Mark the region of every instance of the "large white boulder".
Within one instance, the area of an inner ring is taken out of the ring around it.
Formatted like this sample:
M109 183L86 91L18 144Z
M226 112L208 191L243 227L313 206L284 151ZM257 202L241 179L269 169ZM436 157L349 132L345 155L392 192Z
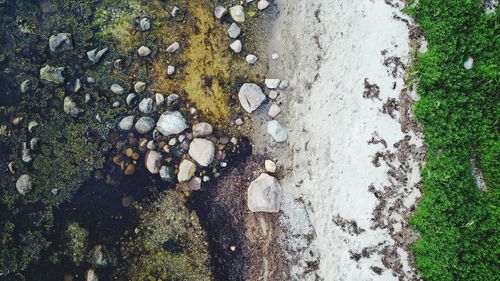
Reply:
M165 111L160 117L157 123L156 129L164 136L168 136L178 134L184 131L188 126L185 119L182 114L178 111Z
M251 212L279 212L282 195L282 191L281 187L276 178L269 175L263 172L259 177L252 182L249 187L247 197L248 195L247 205Z
M210 165L214 158L215 152L215 146L213 142L209 140L201 138L195 138L190 144L189 151L189 155L200 165L206 167Z
M238 96L241 106L248 112L250 113L257 109L266 99L266 97L263 92L261 88L257 85L253 83L246 83L241 86Z

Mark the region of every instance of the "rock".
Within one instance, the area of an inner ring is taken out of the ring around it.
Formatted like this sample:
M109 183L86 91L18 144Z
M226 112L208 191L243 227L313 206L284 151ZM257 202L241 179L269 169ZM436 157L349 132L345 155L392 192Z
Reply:
M92 77L87 77L86 81L87 79L87 83L91 84L95 83L95 79Z
M150 117L143 117L139 118L135 125L135 127L136 131L140 134L146 134L152 131L154 128L156 124L154 119Z
M128 94L126 98L126 102L129 107L131 107L135 106L137 102L137 98L136 94L132 93L131 93L129 94Z
M173 138L169 140L168 145L173 146L175 146L177 143L177 139L175 138Z
M134 88L135 92L139 94L143 92L144 92L144 91L146 87L146 83L141 81L139 81L134 84Z
M179 166L179 170L177 176L179 182L185 182L190 180L194 174L196 170L196 165L192 162L188 160L184 159L180 164Z
M270 89L274 89L278 88L278 87L280 83L280 79L265 79L265 83L266 87Z
M257 7L259 10L263 10L267 8L269 6L269 2L265 0L260 0L257 5Z
M229 9L229 12L233 20L238 23L243 23L245 20L245 15L243 6L239 5L235 5Z
M100 124L102 121L102 120L99 114L96 114L95 118Z
M160 177L163 181L171 183L174 182L174 179L172 175L172 170L170 167L166 166L162 166L159 172L160 176Z
M21 84L20 87L21 93L25 93L29 91L31 89L32 85L32 84L31 80L27 79L28 80L24 80Z
M213 130L213 126L210 124L206 122L201 122L201 123L194 124L192 129L194 138L195 137L206 137L212 134Z
M274 90L271 90L268 95L269 98L273 100L277 99L278 95L278 92Z
M142 18L139 22L139 30L142 31L146 31L150 30L151 26L150 19L148 18Z
M33 185L31 176L26 174L24 174L20 176L16 182L16 188L19 194L23 195L23 196L27 194L32 188Z
M267 132L271 135L276 142L283 142L287 140L288 136L286 129L282 127L280 123L276 120L273 120L268 122L267 128Z
M167 52L170 53L174 53L180 48L180 44L177 42L172 43L167 49Z
M468 57L466 61L464 63L464 68L467 70L469 70L473 68L473 66L474 62L472 57Z
M39 123L35 121L31 121L28 123L28 127L27 128L29 133L32 133L34 128L40 125L39 124Z
M85 281L99 281L99 279L97 273L94 269L88 269L85 274Z
M116 154L118 155L114 155L112 159L113 163L118 166L121 166L124 162L125 161L122 155L120 154Z
M277 169L277 167L275 163L271 160L265 160L265 170L270 173L275 173Z
M150 151L146 152L145 159L145 165L148 171L153 174L158 174L161 166L162 166L162 155L161 153L154 150L148 150Z
M81 80L77 78L73 81L69 83L70 89L73 93L77 93L81 88L82 84L81 86Z
M78 107L71 97L70 96L66 96L64 99L63 105L63 109L65 113L69 114L73 117L78 117L78 115L84 112L84 110Z
M117 259L116 257L112 252L107 250L104 246L100 245L96 245L89 253L88 262L94 266L102 268L110 267L118 265L117 264Z
M128 164L125 169L123 173L125 174L123 175L129 176L134 174L135 172L135 165L131 164Z
M129 132L132 128L134 124L134 119L136 118L132 115L122 118L118 125L118 128L120 131Z
M208 167L214 158L215 152L215 146L213 142L209 140L200 138L194 138L190 144L188 153L197 163L204 167Z
M180 112L176 111L165 111L160 117L158 121L156 129L164 136L168 136L181 133L188 128L186 121Z
M154 102L152 98L144 98L139 104L139 109L141 112L145 114L149 114L153 113L154 109Z
M247 55L245 59L248 64L252 65L256 63L258 59L255 55L251 54L250 54L248 55Z
M30 140L30 149L34 151L38 149L39 147L39 145L40 139L35 137Z
M240 40L235 40L234 42L230 44L230 48L236 53L240 53L242 49L242 44Z
M90 102L91 98L90 94L88 93L86 93L84 98L84 102L86 103Z
M193 177L188 183L188 187L189 187L191 191L196 191L201 189L202 179L199 177Z
M244 121L240 118L239 118L235 120L235 124L238 126L242 126L244 123Z
M72 42L71 39L71 34L69 33L58 33L60 34L52 35L49 39L49 47L52 53L68 50L72 50L73 48Z
M269 117L274 118L281 112L281 108L277 105L276 104L272 104L269 109L267 114L268 114Z
M289 84L288 81L284 80L282 81L281 81L278 87L280 90L284 90L288 88Z
M232 23L229 28L228 30L228 34L230 38L235 39L239 36L241 32L241 28L235 23Z
M96 48L86 53L88 58L93 64L97 64L101 59L104 54L108 51L108 48L105 48L98 51L98 49Z
M167 98L167 106L172 108L177 106L179 103L180 96L176 94L170 94Z
M175 66L171 65L168 65L167 70L167 74L169 75L173 75L175 72Z
M276 53L273 53L271 56L271 57L273 60L277 60L279 57L280 56Z
M139 56L144 57L149 56L147 55L151 54L151 50L147 47L145 46L141 46L137 51L137 54L138 52Z
M174 6L171 11L170 13L172 17L175 17L178 13L180 11L179 7L175 6Z
M277 179L263 172L259 177L252 182L249 187L247 197L248 195L247 205L251 212L279 212L282 195L282 191Z
M165 101L164 95L156 93L158 94L155 94L155 101L157 106L159 107L163 105Z
M24 142L22 146L21 155L21 160L26 163L28 163L32 161L32 157L30 151L26 142Z
M152 140L148 141L148 142L146 146L148 149L152 150L156 148L155 142Z
M214 10L214 14L217 19L221 19L223 16L227 14L227 10L222 6L216 6Z
M65 69L65 67L54 67L47 65L44 66L44 67L40 69L40 78L46 81L51 82L56 84L60 84L64 83L65 77L64 79L63 73Z
M112 84L110 87L110 89L114 94L121 95L125 92L124 91L123 87L117 84Z
M250 113L257 109L266 99L266 97L259 86L253 83L246 83L241 86L238 96L241 106L249 113Z
M113 64L114 68L117 69L122 69L123 66L122 59L118 59L114 61Z

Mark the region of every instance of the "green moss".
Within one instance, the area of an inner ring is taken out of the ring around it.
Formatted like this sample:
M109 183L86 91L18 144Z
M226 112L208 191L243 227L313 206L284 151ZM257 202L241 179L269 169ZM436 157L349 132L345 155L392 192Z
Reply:
M83 262L85 258L88 245L88 231L80 226L78 223L72 223L68 225L66 232L67 246L67 250L66 254L70 257L73 263L78 266Z

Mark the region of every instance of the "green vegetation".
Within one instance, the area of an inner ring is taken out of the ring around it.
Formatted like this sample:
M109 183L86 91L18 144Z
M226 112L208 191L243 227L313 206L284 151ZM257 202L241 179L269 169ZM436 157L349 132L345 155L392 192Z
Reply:
M413 248L416 254L416 264L424 280L499 280L499 274L499 204L500 200L499 185L500 149L498 113L500 96L498 60L500 56L498 24L499 17L496 13L486 14L481 0L458 1L454 0L421 0L408 11L421 26L428 41L429 50L419 56L417 65L418 89L421 98L416 105L415 112L423 127L428 148L427 162L422 172L424 188L424 195L412 220L413 224L422 237ZM479 190L473 172L473 162L477 164L485 179L487 189ZM464 63L469 57L474 59L473 69L464 69Z

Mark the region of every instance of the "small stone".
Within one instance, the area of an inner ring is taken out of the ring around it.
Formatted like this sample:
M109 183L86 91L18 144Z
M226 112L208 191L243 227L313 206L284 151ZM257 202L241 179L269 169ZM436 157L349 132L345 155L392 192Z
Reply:
M141 81L139 81L134 84L134 88L135 92L139 94L143 92L146 88L146 83Z
M131 164L128 164L125 169L124 171L124 175L129 176L134 174L135 172L135 165Z
M81 88L81 83L80 79L76 78L73 82L69 83L70 85L70 89L73 93L77 93Z
M277 169L277 167L275 163L271 160L265 160L265 170L270 173L275 173Z
M241 32L241 28L235 23L232 23L229 28L228 30L228 34L230 38L235 39L239 36Z
M193 107L191 107L190 110L190 114L193 115L197 114L197 109Z
M137 52L141 57L145 57L151 54L151 50L147 47L145 46L141 46L137 51Z
M153 113L154 109L154 102L152 98L144 98L139 104L139 109L142 113L146 114L150 114Z
M132 115L122 118L118 125L118 128L120 131L129 132L132 128L134 124L134 119L136 118Z
M173 146L175 146L177 143L177 139L175 138L173 138L169 140L168 145Z
M32 85L32 84L31 80L27 79L28 80L24 80L21 84L20 87L21 93L25 93L29 91L31 89Z
M283 90L287 89L289 85L288 81L284 80L282 81L281 81L278 88L281 90Z
M233 145L237 145L238 143L238 141L236 137L232 137L230 141Z
M97 48L96 48L86 53L88 58L93 64L97 64L105 53L108 51L108 48L101 49L99 52Z
M180 11L179 7L175 6L174 6L171 11L170 13L172 17L175 17L178 13Z
M142 18L139 22L139 27L140 31L146 31L150 30L151 26L150 19L148 18Z
M71 34L69 33L60 33L56 35L52 35L49 39L49 47L52 53L68 50L72 50L73 48L72 42L71 39Z
M238 23L243 23L245 20L245 15L243 6L239 5L235 5L229 9L229 12L233 20Z
M166 166L162 166L159 172L160 176L160 177L163 181L171 183L174 182L174 179L172 175L172 170L170 167Z
M21 160L26 163L28 163L32 161L32 157L30 151L26 142L24 142L22 146L21 155Z
M84 98L84 102L86 103L90 102L91 98L90 94L88 93L86 93Z
M60 84L64 83L65 77L64 79L63 73L65 69L65 67L54 67L47 65L44 66L44 67L40 69L40 78L46 81L51 82L56 84Z
M112 103L112 107L115 108L119 107L121 104L119 101L116 101Z
M175 66L171 65L168 65L167 70L167 74L169 75L173 75L175 72Z
M252 65L256 63L258 59L255 55L251 54L250 54L248 55L247 55L245 59L248 64Z
M464 68L467 70L469 70L473 68L474 61L472 57L468 57L466 61L464 63Z
M234 42L230 44L230 48L236 53L240 53L242 49L242 44L240 40L235 40Z
M59 190L57 188L53 188L52 190L51 188L51 192L53 195L57 195L59 192Z
M265 79L265 83L266 87L270 89L274 89L278 88L278 87L280 83L280 79Z
M147 143L146 147L151 150L155 149L156 147L156 145L154 141L153 140L149 140Z
M206 176L203 177L203 182L207 182L210 181L210 177Z
M164 136L168 136L178 134L182 132L188 128L186 121L180 112L176 111L165 111L160 117L158 121L156 129Z
M276 178L269 175L263 172L260 176L251 183L248 189L247 200L247 205L251 212L279 212L282 195L282 190Z
M132 93L129 93L126 98L126 102L129 107L131 107L135 106L137 102L137 98L136 94Z
M122 59L118 59L114 61L113 64L114 68L117 69L122 69Z
M281 112L281 108L277 105L276 104L272 104L269 109L267 114L268 114L269 117L274 118Z
M152 131L154 128L156 124L154 119L150 117L142 117L136 122L135 127L136 131L140 134L146 134Z
M167 106L173 108L171 107L176 107L179 103L180 96L176 94L170 94L167 98Z
M155 101L157 106L160 107L164 104L165 100L164 96L161 94L157 93L156 95L155 93Z
M269 98L273 100L277 99L279 94L278 93L277 91L273 90L271 90L268 95Z
M259 10L263 10L267 8L269 6L269 2L265 0L260 0L257 5L257 7Z
M188 152L191 157L199 164L204 167L208 167L214 158L215 152L215 146L213 142L209 140L200 138L194 138L189 147L189 151Z
M112 159L113 163L118 166L121 166L124 162L123 156L120 154L116 154L118 155L114 155Z
M177 177L179 182L185 182L190 180L194 174L196 170L196 165L192 162L186 159L183 159L179 166L179 171L177 175Z
M268 122L267 131L273 138L276 142L283 142L287 140L288 136L286 129L282 127L280 123L276 120L273 120Z
M170 53L174 53L180 48L180 44L177 42L172 43L167 49L167 52Z
M32 182L32 178L30 175L24 174L20 176L16 182L16 188L19 194L23 195L23 196L27 194L32 188L33 183Z
M222 6L217 6L216 8L215 6L214 14L216 18L220 19L225 15L227 14L227 10Z
M40 147L39 146L40 139L35 137L30 140L30 146L31 150L35 151L36 150Z
M94 269L91 268L90 270L89 268L85 274L85 281L99 281L99 279L97 273Z
M244 122L241 118L239 118L235 120L235 124L239 126L241 126L245 123Z
M196 191L201 189L202 179L199 177L194 177L188 182L188 186L192 191Z
M162 154L154 150L150 150L146 153L145 158L145 165L148 171L153 174L158 174L162 163Z
M31 133L32 133L35 127L39 126L39 123L35 121L30 121L28 124L28 132Z
M271 57L272 57L273 60L277 60L279 57L280 56L276 53L273 53Z
M87 77L86 81L87 79L87 83L91 84L95 83L95 79L92 77Z
M246 83L241 86L238 96L241 106L249 113L250 113L257 109L266 99L266 97L259 86L253 83Z
M84 110L79 108L70 96L66 96L64 99L63 105L63 109L65 113L69 114L74 117L76 117L80 114L84 112Z
M125 92L124 91L123 87L117 84L112 84L110 87L111 92L115 93L113 94L121 95Z
M206 137L212 134L213 130L213 126L210 124L206 122L201 122L201 123L194 124L192 129L194 138L195 137Z

